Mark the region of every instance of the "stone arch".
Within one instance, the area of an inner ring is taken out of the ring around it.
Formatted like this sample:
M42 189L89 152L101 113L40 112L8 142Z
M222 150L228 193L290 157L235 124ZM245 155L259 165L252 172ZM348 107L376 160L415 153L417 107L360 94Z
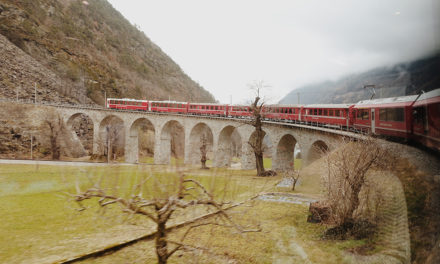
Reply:
M294 162L295 156L294 158L295 149L297 142L296 138L292 135L290 134L286 134L281 137L276 147L273 159L273 169L276 170L290 170L294 168Z
M74 142L75 142L83 148L84 153L91 155L93 152L93 147L94 137L94 123L90 116L84 113L79 112L72 115L68 118L66 123L66 127L68 131L72 132L72 137Z
M157 146L155 147L160 149L157 154L155 152L155 163L160 164L169 164L173 155L176 159L180 159L184 157L185 135L184 128L181 123L175 120L169 120L163 127L160 134L160 138L159 142L156 142Z
M329 151L329 149L328 144L321 140L316 140L311 146L308 152L307 159L307 164L309 164L322 157L324 153Z
M200 164L201 154L200 148L201 146L202 137L204 137L206 141L207 151L208 149L208 155L207 153L208 159L212 157L213 139L213 134L211 128L205 123L197 123L191 130L189 137L189 148L187 151L187 162L191 164Z
M126 161L133 163L152 163L152 160L148 157L154 157L154 152L155 130L154 126L150 120L146 118L139 118L134 121L130 127L129 133L128 142L126 142Z
M106 156L109 160L113 160L125 156L125 128L124 121L119 117L115 115L109 115L104 118L100 123L99 130L99 138L98 145L100 154Z
M215 167L230 167L232 159L234 150L233 151L234 142L236 146L241 144L241 138L242 138L236 127L229 125L220 130L215 157ZM240 142L235 142L235 141L239 140Z

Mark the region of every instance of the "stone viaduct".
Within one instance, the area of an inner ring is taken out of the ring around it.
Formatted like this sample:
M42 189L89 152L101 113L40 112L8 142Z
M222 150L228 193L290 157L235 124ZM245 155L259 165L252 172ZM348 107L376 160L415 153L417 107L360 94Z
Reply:
M255 169L255 157L248 142L253 136L254 128L243 120L219 117L195 116L129 111L122 111L100 108L83 108L79 107L42 105L41 107L53 108L60 114L71 133L76 137L71 125L73 120L81 115L87 116L93 123L93 154L102 154L103 150L98 143L105 141L107 124L116 120L120 125L125 146L125 161L129 163L137 163L139 154L138 138L139 126L145 124L154 129L154 164L169 164L171 157L171 134L174 126L183 130L184 146L184 163L189 164L200 164L200 139L203 134L208 134L209 143L212 153L213 167L227 167L231 165L232 132L238 133L241 141L241 169ZM353 133L319 127L312 127L296 124L285 124L266 121L263 128L271 143L270 151L272 158L272 169L277 170L287 169L293 166L293 159L295 146L300 148L304 163L312 162L318 155L319 149L331 150L341 136L353 136Z

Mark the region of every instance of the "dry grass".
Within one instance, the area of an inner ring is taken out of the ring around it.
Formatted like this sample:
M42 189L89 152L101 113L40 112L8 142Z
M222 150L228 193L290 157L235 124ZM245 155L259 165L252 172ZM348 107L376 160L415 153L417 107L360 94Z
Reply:
M123 192L143 175L151 173L158 182L172 182L176 170L184 170L185 174L200 181L220 199L227 201L241 201L258 192L277 190L275 186L282 177L255 177L255 171L245 171L222 169L201 170L194 166L180 167L142 165L138 166L78 167L15 165L0 165L0 183L1 187L0 200L2 217L0 236L10 238L0 242L0 262L9 263L40 263L62 257L70 256L109 244L115 244L120 240L140 235L152 230L151 222L138 217L128 217L120 212L119 208L109 208L105 211L99 210L96 201L87 202L89 209L82 212L75 211L75 204L66 198L63 192L75 192L74 183L78 178L83 189L90 185L88 174L93 181L103 176L109 187L117 185L121 187L118 191ZM245 226L262 226L262 232L241 234L227 228L215 227L203 227L195 229L185 243L209 248L206 252L196 251L177 254L170 259L170 263L275 263L286 260L297 263L340 263L344 261L345 249L363 244L363 241L329 242L319 240L324 226L306 223L308 206L258 201L253 204L234 209L231 213L235 221ZM154 252L154 242L146 241L123 249L110 255L91 260L84 261L84 263L155 263L156 259ZM170 224L194 217L205 212L203 208L197 208L190 212L177 214ZM307 185L318 184L314 179L303 178L304 186L300 185L297 190L313 190ZM153 192L151 185L144 190ZM179 236L181 231L177 231L172 236Z

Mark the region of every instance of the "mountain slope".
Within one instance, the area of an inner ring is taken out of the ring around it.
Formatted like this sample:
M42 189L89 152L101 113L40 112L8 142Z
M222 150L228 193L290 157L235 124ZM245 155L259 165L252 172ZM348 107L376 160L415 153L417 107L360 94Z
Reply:
M55 89L76 101L87 102L91 100L96 103L102 104L105 90L108 97L121 97L159 99L185 100L207 102L214 102L213 96L185 74L178 65L174 62L156 45L147 38L145 34L132 25L105 0L91 0L87 1L75 0L0 0L0 33L42 65L59 77L61 84L52 85ZM8 69L2 68L3 77L0 81L1 90L15 91L16 86L21 82L29 82L29 80L20 80L8 73ZM44 85L39 84L44 90Z
M333 82L329 81L307 85L293 90L282 99L279 103L286 104L294 104L298 103L298 92L300 99L300 103L306 104L319 103L352 103L371 98L372 92L371 88L363 89L364 85L376 85L376 94L373 98L390 97L417 94L422 91L426 92L440 87L440 54L432 56L408 63L398 64L392 67L384 67L378 68L362 73L350 75Z

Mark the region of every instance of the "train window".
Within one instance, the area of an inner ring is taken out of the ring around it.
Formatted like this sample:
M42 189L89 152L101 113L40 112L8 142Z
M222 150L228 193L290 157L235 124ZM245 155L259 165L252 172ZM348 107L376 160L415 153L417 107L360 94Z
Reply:
M322 113L322 109L318 109L318 115L320 115L321 117Z
M335 112L335 116L339 117L340 115L340 110L336 109Z
M403 122L404 120L404 108L381 108L379 112L379 117L380 121L388 121Z
M357 114L356 118L360 120L369 120L369 114L370 110L368 109L359 109L357 110Z
M323 114L324 116L328 116L328 110L326 109L322 110L324 111Z
M417 124L421 125L425 123L426 117L425 111L425 107L415 107L413 111L413 119L415 124Z

